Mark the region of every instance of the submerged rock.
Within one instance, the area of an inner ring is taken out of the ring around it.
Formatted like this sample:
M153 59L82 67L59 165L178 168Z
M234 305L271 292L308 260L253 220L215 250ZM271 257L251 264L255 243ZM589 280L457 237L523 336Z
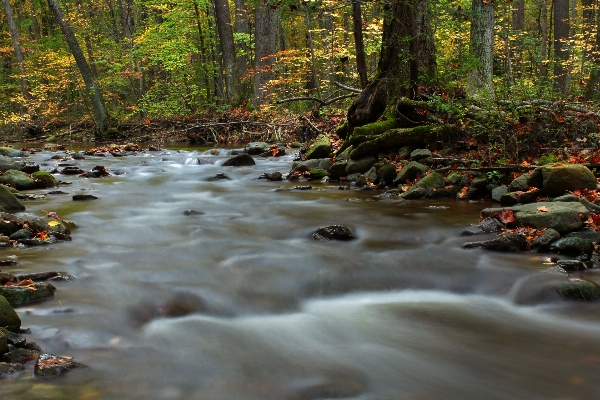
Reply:
M18 315L5 297L0 295L0 326L5 328L11 332L18 333L21 326L21 321Z
M5 375L13 373L24 370L24 366L21 364L15 364L3 362L0 362L0 375Z
M72 197L73 201L82 201L95 200L99 198L97 196L91 195L86 194L84 195L75 195Z
M5 211L10 212L18 212L25 211L25 207L18 199L6 186L0 184L0 205Z
M11 344L17 347L23 347L26 343L26 339L22 336L16 333L10 331L2 327L0 327L0 338L5 338L9 344Z
M323 241L333 240L337 240L346 241L356 239L352 233L349 228L343 225L334 225L320 228L312 234L313 239Z
M0 359L0 361L10 363L24 363L31 360L35 359L39 355L38 351L27 349L21 348L17 348L3 355Z
M480 247L489 250L493 251L510 252L518 251L522 250L525 246L526 242L524 238L517 234L510 233L506 233L497 236L493 239L484 241L470 242L464 244L463 247L466 248L476 248Z
M495 233L500 231L505 228L505 225L501 223L498 219L489 217L481 220L478 224L474 225L467 229L463 230L462 235L476 235L488 233Z
M550 248L551 250L559 253L564 254L579 256L583 257L583 259L588 260L591 256L594 250L594 244L588 239L577 237L565 237L551 244Z
M600 300L600 285L592 281L581 279L571 279L556 286L556 290L561 297L566 300L585 301L593 301Z
M63 357L50 354L40 354L35 364L34 373L37 376L49 376L60 375L77 368L84 368L88 367L83 364L75 362L69 357Z
M251 155L244 153L229 159L223 163L223 166L229 166L233 167L242 166L249 166L254 165L256 164L254 160Z
M35 283L29 286L16 286L0 287L0 295L4 296L9 303L14 307L15 306L46 300L54 295L56 288L52 285L48 283Z

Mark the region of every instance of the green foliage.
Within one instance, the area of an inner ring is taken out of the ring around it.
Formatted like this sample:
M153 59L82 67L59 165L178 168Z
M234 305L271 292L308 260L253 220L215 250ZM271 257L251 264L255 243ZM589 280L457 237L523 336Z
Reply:
M490 171L486 172L486 178L488 182L494 184L498 184L500 183L503 176L501 172L494 170L495 171Z
M550 155L542 155L536 163L537 165L541 166L558 162L558 160L554 155L550 154Z

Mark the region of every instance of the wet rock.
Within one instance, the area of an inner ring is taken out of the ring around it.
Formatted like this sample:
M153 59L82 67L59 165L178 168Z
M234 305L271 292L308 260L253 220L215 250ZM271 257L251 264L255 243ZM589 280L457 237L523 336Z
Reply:
M387 185L390 186L392 185L397 174L396 170L396 166L392 164L386 164L377 170L377 179L379 182L383 182Z
M574 272L587 270L589 268L587 264L581 261L577 260L558 260L556 263L558 267L567 272Z
M308 190L312 190L312 186L308 185L303 185L301 186L295 186L294 189L297 190L303 191Z
M189 210L185 210L183 213L183 214L188 216L199 215L203 215L206 213L204 212L191 209Z
M515 216L516 225L521 226L528 226L537 229L550 228L554 229L560 233L568 233L580 229L583 225L581 216L585 219L589 215L589 211L580 203L566 202L540 202L503 208L489 208L482 210L481 215L484 217L489 217L496 213L502 213L503 209L513 211Z
M9 170L0 175L0 183L6 185L14 187L18 190L28 190L36 188L36 184L34 180L30 176L23 172L19 170Z
M419 175L425 174L430 168L423 164L413 161L411 161L398 172L393 182L393 185L405 185L407 180L412 181Z
M522 174L511 182L508 188L508 191L513 192L521 191L524 192L528 191L530 186L527 184L528 174Z
M27 174L32 174L39 171L40 170L40 166L38 164L32 163L24 163L21 167L21 171Z
M16 348L0 357L0 361L8 363L24 363L31 360L36 359L39 354L38 351L21 348Z
M530 175L527 180L527 185L544 189L548 196L553 197L564 195L566 192L578 189L595 189L598 184L592 172L586 166L579 164L554 164L536 168Z
M37 187L40 188L48 188L56 186L58 182L54 177L53 175L48 172L44 171L37 171L32 174L32 177L35 181Z
M321 169L328 170L332 167L334 163L328 158L326 159L314 159L303 161L297 161L293 162L292 167L290 172L297 172L295 171L303 172L307 172L313 169Z
M20 162L17 161L10 157L0 155L0 172L4 172L10 170L20 170L21 166Z
M10 189L3 185L0 185L0 205L5 211L10 212L18 212L25 211L25 207L11 191Z
M29 287L23 286L18 286L0 287L0 295L4 296L13 307L16 306L45 300L55 295L54 294L56 289L53 285L43 282L41 283L35 283Z
M31 239L33 236L32 232L26 229L21 229L9 236L9 240L14 240Z
M595 243L600 242L600 232L596 231L595 229L589 228L584 228L582 230L570 233L565 236L566 237L575 237L590 240L590 241Z
M0 362L0 375L5 375L14 373L19 371L23 371L25 367L21 364L14 364L2 362Z
M427 196L427 191L425 188L419 187L414 187L414 186L408 189L405 193L401 194L401 198L407 200L416 200L421 199Z
M9 352L10 350L10 349L7 338L5 337L0 337L0 356L1 356Z
M286 151L285 147L281 146L277 146L279 147L275 147L271 148L264 152L259 155L262 157L266 157L264 158L271 157L281 157L286 155Z
M256 164L253 158L248 154L243 153L245 154L241 154L229 159L223 163L223 166L229 166L233 167L244 166L249 166L254 165Z
M22 347L26 344L26 339L22 336L16 333L10 331L2 327L0 327L0 338L5 338L8 342L8 343L13 345L17 347Z
M498 219L489 217L481 220L478 224L474 225L467 229L463 230L462 235L476 235L490 233L495 233L500 231L505 228L505 225L501 223Z
M37 343L33 342L28 342L21 346L21 347L25 349L33 350L38 352L42 354L43 350Z
M311 144L305 155L307 159L312 159L329 158L331 155L331 144L328 137L324 135L321 135Z
M213 176L206 179L210 182L221 180L230 180L232 179L225 174L223 173L218 173Z
M369 182L374 184L374 183L378 182L378 177L375 166L374 166L365 173L364 174L365 177ZM395 176L395 172L394 172L393 176L394 178Z
M8 157L25 157L26 153L22 151L14 149L15 148L9 147L0 147L0 155Z
M397 199L400 193L398 189L391 189L377 196L374 196L377 198L386 199L388 198Z
M594 250L594 245L590 240L582 238L576 237L565 237L551 244L550 249L561 254L565 254L578 256L582 256L586 260L590 258Z
M4 285L8 282L13 282L17 283L17 277L14 275L10 273L4 272L0 272L0 285Z
M309 179L314 180L320 180L324 178L329 176L329 174L326 170L320 169L311 169L309 173Z
M84 194L82 195L75 195L72 197L73 201L82 201L95 200L99 198L93 195Z
M160 315L166 317L179 317L191 314L207 312L208 309L203 298L193 293L187 292L178 292L168 297L165 301L161 311Z
M87 367L83 364L75 362L69 357L62 357L50 354L40 354L36 362L34 369L34 374L37 376L51 376L60 375L77 368L83 368Z
M446 178L446 184L449 185L456 185L460 182L463 177L461 174L455 172L451 172Z
M62 174L67 175L79 175L85 172L80 168L75 166L67 166L58 171Z
M597 205L593 203L586 199L587 198L582 197L579 201L582 205L584 205L589 212L593 213L600 214L600 206Z
M33 273L17 275L16 277L18 281L22 281L28 279L35 281L44 281L48 280L57 281L71 281L75 280L75 277L65 272L53 271L47 272Z
M417 149L413 151L412 151L410 155L411 160L414 161L418 161L432 157L432 153L430 150L426 149Z
M600 300L600 285L592 281L581 279L570 279L556 286L556 290L560 296L562 298L566 300L583 301L593 301Z
M500 202L501 206L506 207L515 206L518 202L518 194L514 192L507 192L500 196Z
M541 252L549 250L551 244L560 239L561 237L560 233L553 229L548 228L533 242L532 247L533 249L537 249L538 252Z
M569 194L571 193L554 198L553 201L554 202L579 202L579 197L573 194Z
M349 161L347 165L346 174L359 173L363 174L373 167L376 161L375 157L369 156L370 157L365 157L357 160L353 160Z
M265 152L270 149L270 145L268 143L264 142L251 142L246 146L244 150L247 154L252 155L258 155Z
M403 198L408 200L421 198L430 195L433 191L445 187L445 180L442 175L436 172L433 172L428 175L426 175L422 178L405 192L400 196Z
M0 296L0 326L5 328L11 332L18 333L21 326L21 321L18 315L10 304L4 296Z
M268 180L269 181L280 181L284 178L283 177L282 173L278 172L267 172L269 173L265 173L259 178L264 178Z
M525 248L526 243L524 239L519 235L511 233L506 233L497 236L493 239L484 241L470 242L464 244L463 247L466 248L476 248L480 247L490 251L512 252L519 251Z
M313 239L322 241L335 240L347 241L355 238L349 228L343 225L333 225L329 226L320 228L312 234Z
M544 191L540 189L535 189L537 190L533 190L521 193L517 192L518 196L517 199L518 203L525 204L536 202L538 198L544 195Z
M346 171L347 169L348 163L347 159L342 161L336 161L330 168L330 178L336 180L340 179L339 178L347 175Z
M367 185L367 179L364 175L360 174L358 174L358 176L354 183L356 187L361 188Z
M339 160L349 160L350 158L350 154L353 149L353 146L351 145L338 154L336 154L336 159Z
M404 160L409 158L411 154L414 149L414 147L408 146L403 146L399 148L396 154L399 159Z

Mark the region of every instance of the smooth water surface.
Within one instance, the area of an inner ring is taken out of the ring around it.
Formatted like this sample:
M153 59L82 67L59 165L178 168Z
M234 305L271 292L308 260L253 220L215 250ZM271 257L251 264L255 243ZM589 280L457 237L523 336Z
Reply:
M290 190L298 183L258 180L265 171L289 172L292 157L257 159L257 166L233 168L220 166L229 157L226 150L217 155L192 151L167 151L123 158L89 158L79 162L85 170L103 164L114 175L101 179L56 175L73 184L58 188L68 194L48 195L45 199L25 202L29 213L42 216L42 210L57 211L62 218L77 223L72 240L39 248L5 250L0 257L18 256L19 264L3 271L20 273L56 270L71 273L77 280L57 283L58 293L52 300L18 308L24 326L32 329L27 337L52 353L71 356L90 367L51 379L34 378L31 364L25 372L0 380L0 399L271 399L275 400L344 398L351 399L600 399L600 310L597 304L568 303L549 295L543 288L567 278L543 263L546 256L534 253L504 254L462 249L461 230L476 221L485 203L373 200L374 193L340 190L334 183L313 183L310 191ZM192 293L204 299L203 311L182 317L149 319L148 311L178 293ZM310 237L319 226L345 223L358 238L350 242L317 242ZM48 171L54 167L50 152L30 156ZM72 194L94 194L98 201L71 202ZM216 173L225 173L231 180L208 181ZM198 157L213 161L215 165L197 165ZM586 277L599 281L600 275L591 271Z

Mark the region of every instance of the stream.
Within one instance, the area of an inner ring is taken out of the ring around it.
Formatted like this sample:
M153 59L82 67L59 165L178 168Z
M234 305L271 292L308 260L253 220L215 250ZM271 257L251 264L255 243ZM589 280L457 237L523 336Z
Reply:
M29 340L56 355L67 355L88 366L55 378L35 378L31 361L24 372L0 379L0 399L114 399L291 400L343 398L360 400L443 399L583 399L600 399L600 307L594 303L539 300L534 291L545 283L567 279L554 268L543 263L549 255L526 252L509 254L463 249L462 229L478 221L483 202L373 200L374 192L339 190L336 183L311 183L313 190L295 190L300 183L256 179L265 172L289 172L293 156L257 160L252 167L222 167L230 152L222 149L217 155L190 149L148 153L122 158L89 157L78 162L85 171L102 164L113 176L96 180L56 174L56 178L73 184L57 188L65 193L25 202L27 213L41 216L46 209L77 225L72 240L41 247L1 250L0 259L18 256L18 265L1 269L14 274L62 270L77 277L74 282L56 282L56 296L50 300L17 308ZM148 310L179 293L193 293L203 300L203 311L182 317L146 319ZM346 224L358 239L347 242L319 242L310 237L317 228L334 224ZM28 157L49 171L55 164L48 160L52 153L42 152ZM93 194L99 200L73 202L73 194ZM211 160L215 165L195 165L198 157ZM586 272L588 279L600 281L599 272ZM231 179L207 180L222 172Z

